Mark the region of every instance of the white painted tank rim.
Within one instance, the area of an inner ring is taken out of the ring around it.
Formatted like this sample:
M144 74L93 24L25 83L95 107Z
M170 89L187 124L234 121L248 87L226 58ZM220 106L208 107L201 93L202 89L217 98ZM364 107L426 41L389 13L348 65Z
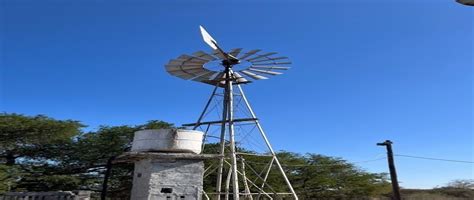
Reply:
M133 141L131 151L135 151L140 152L140 151L171 152L192 152L197 154L201 153L202 143L204 133L196 130L176 129L170 128L172 129L148 129L137 131L135 132Z
M138 139L136 140L133 141L146 141L161 140L159 139ZM193 141L193 142L197 140L193 139L185 139L182 138L178 140L181 141Z
M148 132L152 131L150 132L159 131L171 131L186 132L202 134L202 131L195 130L183 129L172 128L169 128L165 129L149 129L139 130L134 133L141 132Z

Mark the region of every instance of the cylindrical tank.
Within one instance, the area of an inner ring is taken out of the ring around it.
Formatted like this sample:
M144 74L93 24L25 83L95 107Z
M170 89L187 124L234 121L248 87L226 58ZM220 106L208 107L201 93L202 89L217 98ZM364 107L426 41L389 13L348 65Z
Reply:
M203 132L199 131L192 130L178 129L151 129L147 130L142 130L135 132L131 151L138 152L165 152L188 153L194 153L198 154L201 152L201 148L203 136Z

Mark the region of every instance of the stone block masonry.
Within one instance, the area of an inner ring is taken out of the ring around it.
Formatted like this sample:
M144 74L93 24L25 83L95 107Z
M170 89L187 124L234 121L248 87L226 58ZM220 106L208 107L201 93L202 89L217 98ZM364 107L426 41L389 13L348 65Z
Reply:
M131 199L134 200L179 200L183 199L190 200L200 200L202 195L204 165L202 160L184 159L165 159L147 158L135 162L135 166Z

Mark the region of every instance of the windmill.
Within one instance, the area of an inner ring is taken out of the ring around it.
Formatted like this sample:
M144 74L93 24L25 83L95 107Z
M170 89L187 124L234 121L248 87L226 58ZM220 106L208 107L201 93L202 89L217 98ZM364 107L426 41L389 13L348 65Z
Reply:
M204 177L214 172L216 178L214 192L204 192L205 197L219 200L223 197L228 200L229 196L235 200L242 199L259 199L263 197L268 199L288 197L294 199L298 198L279 161L259 121L251 107L248 100L243 91L241 85L250 83L256 80L268 79L268 77L281 74L283 70L289 69L289 62L288 57L276 56L276 52L263 53L259 49L244 51L240 48L235 48L228 52L224 51L204 28L200 25L200 30L204 41L212 48L211 52L198 51L190 55L184 54L175 59L170 60L165 66L167 72L174 76L187 80L191 80L208 84L215 87L205 107L196 123L182 125L205 131L204 144L214 138L218 146L219 157L215 167L207 167ZM244 152L239 152L239 146L243 145L245 141L251 141L249 135L257 131L264 149L260 154L256 151ZM278 191L267 182L273 170L281 178L282 184L286 186L284 191ZM266 164L258 169L245 159L246 156L262 157ZM217 120L211 121L204 120L210 112L220 109ZM238 132L243 130L243 125L250 125L254 128L245 135ZM217 135L213 136L210 131L211 127L217 127ZM240 111L248 116L239 118L235 115ZM217 106L211 108L213 101ZM247 172L254 173L249 176Z

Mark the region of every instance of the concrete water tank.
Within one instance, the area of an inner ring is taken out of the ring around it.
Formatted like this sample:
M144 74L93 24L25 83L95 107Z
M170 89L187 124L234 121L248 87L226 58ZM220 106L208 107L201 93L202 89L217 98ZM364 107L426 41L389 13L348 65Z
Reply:
M199 131L192 130L178 129L151 129L149 130L143 130L135 132L131 151L138 152L160 152L193 153L199 154L201 152L201 148L203 136L203 132Z

